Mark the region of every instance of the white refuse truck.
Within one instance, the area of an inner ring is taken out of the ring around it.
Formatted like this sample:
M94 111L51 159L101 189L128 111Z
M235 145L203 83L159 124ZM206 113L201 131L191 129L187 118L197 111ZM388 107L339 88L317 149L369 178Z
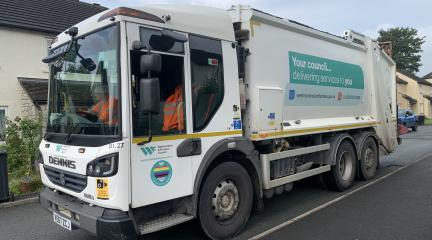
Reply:
M328 187L340 191L348 189L355 179L370 179L374 177L379 161L379 153L390 153L397 147L396 114L395 63L382 51L376 41L353 31L346 31L342 38L244 6L233 6L229 11L195 6L158 5L135 8L121 7L105 11L70 28L55 39L50 53L43 61L50 64L50 71L47 132L40 145L40 170L45 189L40 195L41 205L53 215L53 221L69 230L82 229L96 235L101 239L131 239L197 218L204 232L212 239L225 239L237 235L246 224L252 210L263 210L263 199L291 190L294 182L317 174Z

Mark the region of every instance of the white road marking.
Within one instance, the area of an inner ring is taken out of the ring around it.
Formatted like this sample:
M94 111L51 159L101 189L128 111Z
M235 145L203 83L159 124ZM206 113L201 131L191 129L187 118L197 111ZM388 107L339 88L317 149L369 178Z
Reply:
M312 209L291 219L276 226L257 235L253 237L249 238L249 240L256 240L260 239L289 225L306 217L327 207L343 199L376 183L391 176L396 173L410 166L431 156L432 156L432 153L429 153L404 166L399 168L394 171L389 173L366 184L362 186L343 195L323 204Z

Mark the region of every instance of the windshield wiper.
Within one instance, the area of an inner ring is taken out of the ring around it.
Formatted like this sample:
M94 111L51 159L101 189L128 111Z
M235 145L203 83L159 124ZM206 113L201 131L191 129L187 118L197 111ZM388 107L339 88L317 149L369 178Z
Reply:
M78 122L72 129L72 130L68 132L68 134L66 138L66 143L70 143L71 141L71 137L72 133L76 130L77 127L81 126L82 122Z

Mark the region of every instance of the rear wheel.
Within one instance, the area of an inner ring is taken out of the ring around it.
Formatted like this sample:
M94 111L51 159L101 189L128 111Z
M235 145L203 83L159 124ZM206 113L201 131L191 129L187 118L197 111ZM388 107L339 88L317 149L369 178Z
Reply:
M343 191L351 187L354 181L356 173L357 160L354 147L350 142L345 140L341 142L336 152L336 165L332 166L331 171L324 174L323 179L326 185L330 188L339 191Z
M199 201L198 212L199 220L204 231L211 239L223 239L230 238L238 234L246 224L252 208L253 196L251 180L248 173L240 164L233 162L225 162L215 167L208 175L203 183L199 197Z
M370 137L368 137L363 144L361 152L361 158L359 163L360 171L360 175L363 180L367 180L371 179L375 176L377 167L378 167L378 149L375 141Z
M412 129L412 131L417 131L417 126L413 126Z

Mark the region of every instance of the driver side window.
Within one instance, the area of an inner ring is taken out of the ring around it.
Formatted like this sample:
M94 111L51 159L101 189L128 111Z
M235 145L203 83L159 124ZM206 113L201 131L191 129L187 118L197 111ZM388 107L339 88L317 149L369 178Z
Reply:
M151 114L151 131L153 136L180 134L186 133L185 103L184 84L184 43L164 43L160 37L160 31L152 29L140 28L140 41L147 44L151 49L161 55L161 72L151 72L151 77L155 77L159 78L160 86L160 95L161 99L159 109L159 114ZM140 59L143 54L147 54L146 50L131 50L130 54L131 58L132 86L132 106L133 128L133 137L149 136L149 118L148 114L144 114L139 111L140 102L139 83L140 79L147 77L147 73L140 73Z

